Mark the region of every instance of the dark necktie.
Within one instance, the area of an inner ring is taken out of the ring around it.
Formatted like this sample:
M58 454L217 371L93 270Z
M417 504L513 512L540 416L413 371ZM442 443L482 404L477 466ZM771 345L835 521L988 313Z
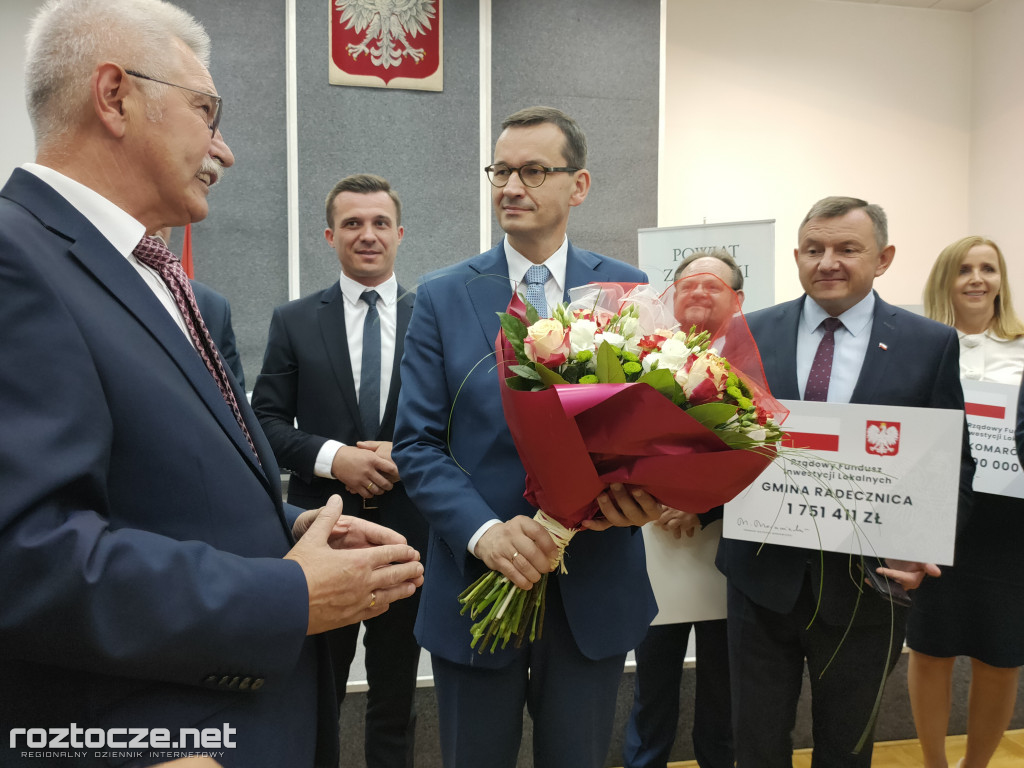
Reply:
M168 287L182 315L193 344L217 385L225 401L231 410L249 445L254 456L258 458L255 447L241 414L239 406L229 382L219 354L199 311L190 283L177 258L160 240L145 236L133 252L134 257L141 263L157 271Z
M375 439L379 430L381 348L380 319L376 306L379 296L376 291L369 290L362 293L360 297L368 306L363 328L362 357L358 403L364 430L364 437L368 440Z
M537 311L541 318L548 317L548 310L545 295L545 285L551 273L546 265L535 265L528 268L525 277L527 287L525 298Z
M828 394L832 369L835 346L835 331L843 325L839 318L829 317L822 321L825 331L817 349L806 383L804 397L804 401L826 401Z

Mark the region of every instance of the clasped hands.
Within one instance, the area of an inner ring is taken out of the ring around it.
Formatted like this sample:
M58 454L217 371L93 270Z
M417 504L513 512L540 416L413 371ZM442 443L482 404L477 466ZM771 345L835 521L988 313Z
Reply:
M389 491L400 478L397 466L391 459L392 441L360 441L354 446L341 446L337 451L332 462L331 471L334 477L343 483L348 492L369 499Z
M312 635L368 619L385 612L392 602L412 596L423 581L423 569L418 551L408 545L404 536L390 529L357 517L342 515L342 499L334 494L323 508L303 512L293 524L293 534L299 541L284 557L300 564L307 583L309 606L307 634Z
M476 545L475 554L492 570L499 571L518 587L525 590L539 581L543 574L551 572L557 565L558 548L542 524L527 516L519 515L510 520L493 525L484 532ZM663 507L656 499L641 488L629 488L619 483L614 483L596 499L603 517L584 521L580 526L586 530L602 531L612 527L640 526L657 520L663 515Z

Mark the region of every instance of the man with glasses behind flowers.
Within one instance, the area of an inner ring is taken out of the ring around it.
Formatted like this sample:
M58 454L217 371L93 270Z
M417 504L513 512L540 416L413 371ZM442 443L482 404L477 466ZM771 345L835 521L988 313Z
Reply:
M394 457L410 496L430 527L427 571L416 628L417 640L431 653L438 704L443 760L446 768L513 768L520 747L524 704L533 718L533 764L539 768L597 768L604 766L613 725L617 691L626 653L640 642L656 610L647 574L641 534L629 528L658 518L662 508L639 489L635 498L619 485L598 499L605 518L574 537L567 561L568 574L551 574L542 636L536 642L480 654L470 647L471 617L460 615L459 594L488 569L498 570L524 590L552 570L556 549L547 531L532 519L534 511L523 498L525 474L504 419L496 371L489 361L499 329L498 317L518 287L544 317L574 287L594 281L646 282L646 276L635 268L575 247L565 236L570 210L584 202L590 187L585 138L576 122L556 108L532 107L507 117L494 147L493 163L485 169L492 186L492 203L505 236L492 250L422 278L406 340Z
M190 14L159 0L55 0L42 7L29 32L26 81L38 161L15 170L0 194L0 600L0 719L3 741L0 765L21 764L24 751L38 748L41 734L62 765L108 764L104 750L133 765L148 765L200 747L215 751L224 767L338 765L337 712L325 666L326 648L316 634L382 613L391 601L410 596L422 579L418 555L398 534L364 521L340 517L340 502L308 513L281 504L277 464L243 393L226 374L176 258L147 233L205 218L209 188L234 159L218 128L223 105L208 71L209 38Z
M726 619L651 625L643 642L635 649L636 663L634 701L624 740L623 759L626 768L660 768L668 762L678 727L682 670L691 630L695 632L697 657L692 739L694 754L700 768L726 768L734 764L729 687L729 668ZM682 331L708 331L714 348L728 359L729 327L744 299L742 271L726 249L716 248L693 253L679 264L674 275L673 312ZM723 517L721 505L700 516L667 507L655 525L678 537L695 535L697 530Z

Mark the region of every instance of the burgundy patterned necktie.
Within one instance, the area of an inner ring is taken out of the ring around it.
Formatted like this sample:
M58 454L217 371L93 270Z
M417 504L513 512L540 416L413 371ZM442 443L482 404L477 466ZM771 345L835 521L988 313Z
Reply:
M132 253L138 261L158 272L168 287L184 319L185 324L196 349L219 388L223 398L230 408L250 447L254 456L258 457L253 441L243 419L239 406L229 382L219 354L199 311L191 285L177 258L162 242L148 236L143 238Z
M805 388L804 401L827 401L835 347L835 331L843 325L839 318L829 317L822 321L825 331L820 342L809 373Z

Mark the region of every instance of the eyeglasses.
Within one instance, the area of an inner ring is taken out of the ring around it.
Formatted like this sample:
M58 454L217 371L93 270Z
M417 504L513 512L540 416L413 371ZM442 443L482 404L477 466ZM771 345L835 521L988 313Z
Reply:
M535 188L540 186L544 183L547 174L560 172L573 173L582 169L574 167L549 167L534 163L517 167L510 167L504 164L498 164L487 166L484 170L491 184L496 187L500 188L507 185L513 173L518 173L520 180L525 187Z
M217 95L161 80L129 69L124 69L125 73L134 77L170 86L202 95L210 99L213 106L207 105L203 107L209 110L207 115L209 127L212 135L216 134L222 114L222 99Z

